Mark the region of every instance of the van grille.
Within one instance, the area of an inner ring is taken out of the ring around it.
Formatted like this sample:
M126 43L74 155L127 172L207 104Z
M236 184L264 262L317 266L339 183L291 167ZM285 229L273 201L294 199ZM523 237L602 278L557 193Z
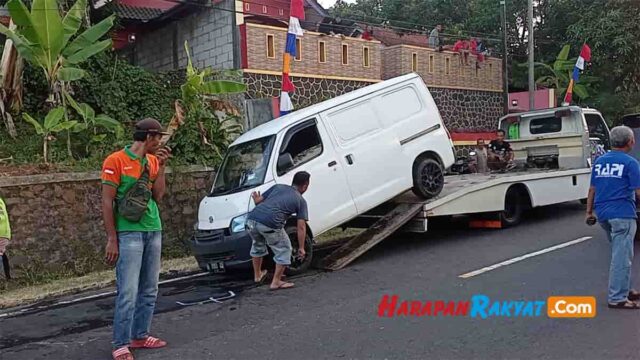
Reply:
M195 233L195 238L196 242L212 242L221 241L223 238L225 234L224 230L197 230Z

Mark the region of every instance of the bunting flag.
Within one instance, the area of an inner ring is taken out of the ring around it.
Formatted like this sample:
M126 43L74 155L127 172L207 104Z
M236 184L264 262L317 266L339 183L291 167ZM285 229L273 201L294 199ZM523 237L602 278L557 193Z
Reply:
M293 110L293 106L290 95L294 92L295 88L289 76L290 73L292 60L297 56L296 38L303 35L304 31L300 24L300 20L305 20L304 7L304 0L291 0L290 7L290 14L289 25L286 40L285 49L283 57L282 84L281 88L280 105L280 114L285 115Z
M569 105L572 100L572 96L574 85L578 82L580 74L584 69L585 62L589 62L591 59L591 51L590 47L585 43L582 48L573 71L567 90L564 101L564 105L565 104Z

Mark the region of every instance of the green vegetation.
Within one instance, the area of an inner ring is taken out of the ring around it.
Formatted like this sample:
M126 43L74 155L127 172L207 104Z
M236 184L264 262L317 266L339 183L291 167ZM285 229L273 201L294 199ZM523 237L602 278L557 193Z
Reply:
M616 122L623 113L640 112L640 59L637 55L640 50L640 24L637 20L637 15L640 11L640 2L596 0L583 1L563 0L543 0L534 2L536 61L550 66L537 66L536 77L540 84L557 88L559 97L563 97L566 86L563 79L566 66L557 69L557 56L567 43L570 47L566 59L576 58L582 45L586 42L592 49L592 62L580 79L579 86L574 92L574 100L581 105L595 107L602 111L610 122ZM502 7L498 0L424 0L416 1L394 0L357 0L353 3L339 0L330 12L346 19L354 19L373 24L381 24L386 21L391 26L404 28L403 32L429 32L437 24L443 24L446 41L451 44L460 37L480 36L498 57L505 53L502 43L501 17ZM523 91L527 89L527 67L520 65L527 60L527 33L523 30L527 22L527 0L506 0L508 50L510 65L510 91Z

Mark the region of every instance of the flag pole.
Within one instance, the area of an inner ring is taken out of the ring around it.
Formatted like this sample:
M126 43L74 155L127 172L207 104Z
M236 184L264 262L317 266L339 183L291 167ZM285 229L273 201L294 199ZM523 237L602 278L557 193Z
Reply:
M534 67L534 41L533 30L534 32L533 19L534 14L533 11L533 0L528 0L528 50L529 54L528 60L529 72L528 76L529 86L529 104L530 110L535 110L535 90Z

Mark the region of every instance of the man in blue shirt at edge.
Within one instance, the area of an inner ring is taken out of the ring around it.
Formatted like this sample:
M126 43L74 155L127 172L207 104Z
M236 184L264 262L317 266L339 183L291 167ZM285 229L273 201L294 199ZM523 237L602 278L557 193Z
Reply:
M634 254L633 250L635 233L637 229L636 218L636 197L640 197L640 166L636 160L628 154L635 144L634 132L626 126L619 126L611 129L610 136L612 151L599 157L593 166L587 204L587 220L594 218L593 209L601 227L605 230L612 249L609 276L608 304L609 308L625 309L640 309L640 305L635 301L640 299L640 293L630 289L631 266Z
M262 263L263 257L268 255L267 246L273 251L276 266L270 290L293 288L294 283L282 281L285 268L291 264L292 250L291 242L284 228L289 217L295 213L297 218L298 258L305 259L306 223L308 219L308 210L306 201L302 196L309 187L310 174L304 171L295 174L291 186L281 184L277 184L270 188L262 195L258 192L251 193L256 206L248 215L246 226L252 239L252 245L250 253L254 270L254 279L256 283L262 283L268 271L262 269Z

